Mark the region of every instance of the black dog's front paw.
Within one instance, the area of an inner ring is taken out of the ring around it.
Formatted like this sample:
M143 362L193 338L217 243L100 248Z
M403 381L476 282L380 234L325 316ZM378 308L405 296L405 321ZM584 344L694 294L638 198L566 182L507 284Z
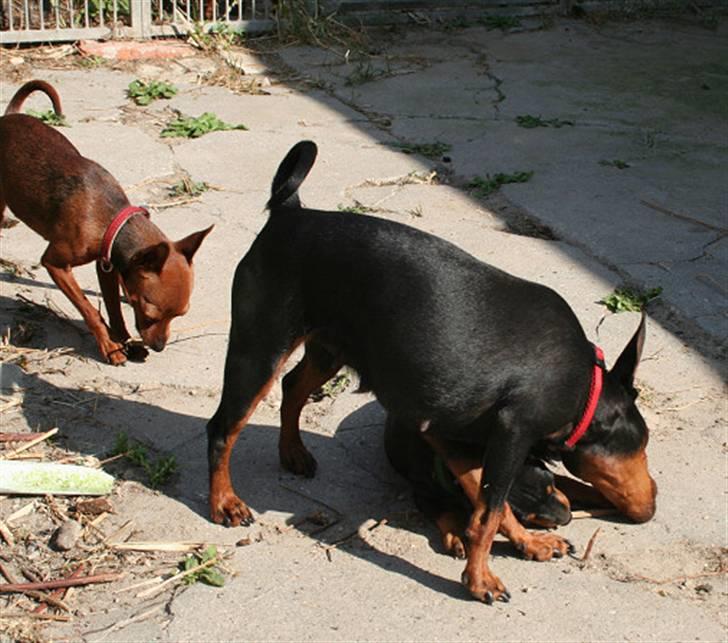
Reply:
M141 341L137 340L128 340L125 345L124 351L128 360L135 362L144 362L148 356L149 352Z

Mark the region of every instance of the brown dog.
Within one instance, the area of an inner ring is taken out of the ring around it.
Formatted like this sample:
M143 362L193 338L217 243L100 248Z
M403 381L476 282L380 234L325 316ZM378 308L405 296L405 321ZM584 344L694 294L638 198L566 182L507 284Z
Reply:
M111 364L122 365L130 354L129 336L121 311L119 285L124 289L127 299L134 309L136 326L146 346L161 352L168 340L171 320L187 312L193 284L192 258L212 226L176 242L170 241L149 219L146 210L131 206L122 188L109 172L93 161L83 157L65 137L36 118L18 113L28 95L39 89L49 97L57 114L62 112L58 93L47 82L35 80L24 84L13 97L0 121L0 222L5 205L20 219L50 243L41 260L56 284L77 308L95 338L102 355ZM97 273L109 320L110 328L84 295L72 273L72 268L97 260ZM132 357L143 359L148 352L142 347Z

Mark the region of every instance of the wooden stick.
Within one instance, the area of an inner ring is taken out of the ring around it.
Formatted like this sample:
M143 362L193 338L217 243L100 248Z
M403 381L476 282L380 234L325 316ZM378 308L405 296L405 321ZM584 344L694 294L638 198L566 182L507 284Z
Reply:
M0 407L0 413L20 405L22 404L22 399L14 399L7 402ZM20 434L23 435L28 435L26 434Z
M188 570L178 573L156 586L142 592L136 595L137 598L145 598L157 594L170 584L186 576L190 575L220 562L220 557L216 556L210 560L196 566Z
M7 460L12 459L18 454L28 449L58 433L59 429L55 428L47 432L42 434L18 448L3 457Z
M34 439L40 434L36 433L0 433L0 442L26 442Z
M6 518L6 522L10 523L31 513L34 509L36 504L36 500L33 500L16 511Z
M593 546L598 535L601 530L601 527L598 527L593 534L589 540L586 547L585 552L581 559L582 563L583 562L587 561L591 553Z
M58 606L63 605L64 611L71 611L61 602L66 592L67 588L59 588L52 591L48 598L58 602L54 603L50 601L45 601L36 607L33 611L33 613L38 614L43 613L47 608L49 604L53 604L58 607ZM79 565L75 570L65 577L68 578L75 578L79 577L83 570L83 565Z
M20 583L0 584L0 593L23 593L28 591L43 590L81 586L91 584L113 582L123 577L123 574L117 573L106 573L89 576L74 578L59 579L50 581L31 583Z
M29 618L33 619L65 622L69 622L73 618L67 615L47 614L41 614L30 612L23 612L19 613L4 613L2 618L10 618L25 619Z
M0 534L5 541L9 545L7 546L13 547L15 543L12 533L8 527L4 522L0 520Z
M114 550L127 551L154 552L154 551L171 552L188 552L196 550L205 545L205 542L182 541L178 542L148 541L127 541L118 543L110 542L106 544Z
M572 519L580 519L605 516L618 514L620 512L615 508L597 508L593 509L583 510L578 510L572 511Z

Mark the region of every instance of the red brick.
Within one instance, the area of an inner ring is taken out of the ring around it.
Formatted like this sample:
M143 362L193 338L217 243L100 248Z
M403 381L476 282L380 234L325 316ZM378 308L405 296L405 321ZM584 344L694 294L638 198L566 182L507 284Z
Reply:
M189 45L172 40L132 41L111 41L103 42L87 40L78 42L78 48L81 54L89 56L97 56L107 59L120 61L125 60L160 59L190 57L196 55L196 50Z

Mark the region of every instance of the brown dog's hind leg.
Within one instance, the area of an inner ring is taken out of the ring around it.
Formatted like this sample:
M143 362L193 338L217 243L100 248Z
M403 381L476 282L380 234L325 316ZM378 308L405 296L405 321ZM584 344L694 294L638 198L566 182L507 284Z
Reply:
M104 358L112 365L122 365L126 360L123 350L123 345L111 339L108 328L98 311L93 307L83 293L72 273L72 266L56 258L53 248L50 245L41 258L41 263L45 266L54 282L67 297L80 313L89 329L95 337L100 351Z
M283 397L281 407L281 431L279 439L279 454L281 465L293 473L312 478L316 470L316 461L303 444L300 434L300 414L310 395L335 375L342 366L341 360L313 342L306 344L306 352L300 363L282 379Z

